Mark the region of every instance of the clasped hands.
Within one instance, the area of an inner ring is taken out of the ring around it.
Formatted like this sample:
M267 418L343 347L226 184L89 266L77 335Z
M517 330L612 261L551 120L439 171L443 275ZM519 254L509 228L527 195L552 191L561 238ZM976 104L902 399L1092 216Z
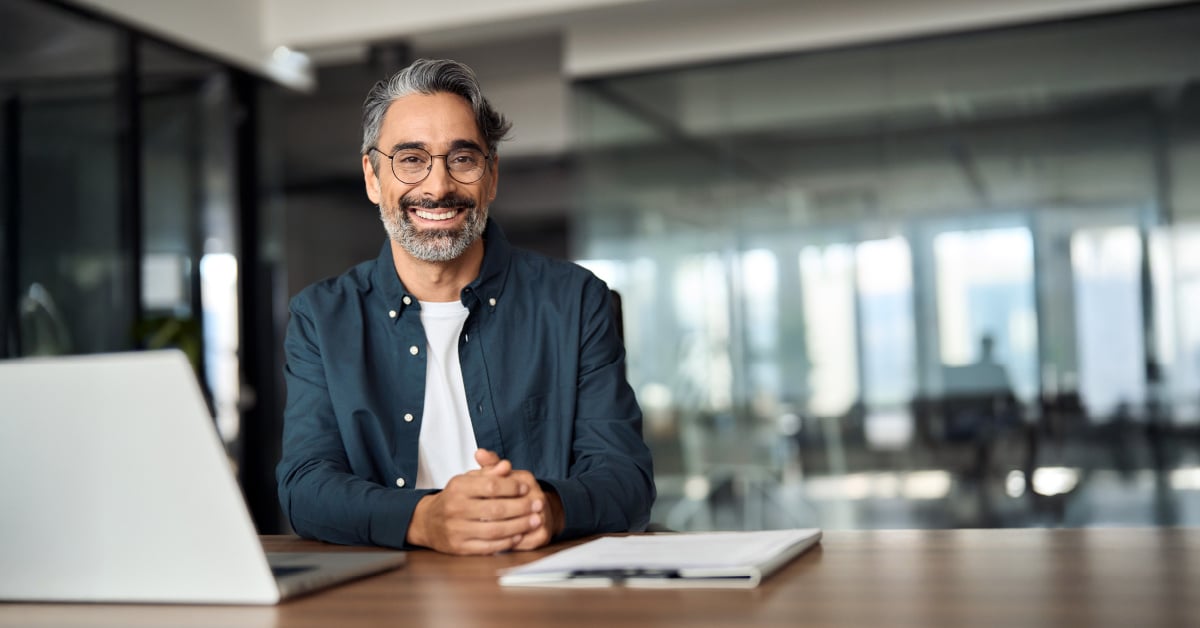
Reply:
M546 545L563 527L562 503L556 494L544 492L531 472L513 469L511 462L486 449L478 449L474 457L481 468L453 477L443 490L423 497L416 505L407 535L409 543L452 554L490 554L511 550L530 550Z

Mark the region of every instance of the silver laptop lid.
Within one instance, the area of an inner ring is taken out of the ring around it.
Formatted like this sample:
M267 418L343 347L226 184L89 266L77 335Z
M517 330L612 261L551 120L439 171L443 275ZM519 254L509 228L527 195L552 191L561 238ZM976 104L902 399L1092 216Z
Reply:
M279 592L188 362L177 350L40 359L0 361L0 518L0 600L181 602L271 604L279 600Z

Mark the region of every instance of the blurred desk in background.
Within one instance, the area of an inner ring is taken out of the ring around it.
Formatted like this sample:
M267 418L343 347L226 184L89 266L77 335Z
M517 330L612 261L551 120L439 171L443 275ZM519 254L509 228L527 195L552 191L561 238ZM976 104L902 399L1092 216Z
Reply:
M821 543L753 590L517 589L503 589L497 584L497 570L531 561L563 547L487 557L450 557L426 551L411 552L407 567L272 607L124 606L118 605L0 604L0 626L368 626L393 625L506 628L642 626L908 626L917 627L1006 626L1172 627L1195 626L1200 618L1200 529L1006 529L994 530L828 531ZM267 551L362 551L286 537L263 537Z

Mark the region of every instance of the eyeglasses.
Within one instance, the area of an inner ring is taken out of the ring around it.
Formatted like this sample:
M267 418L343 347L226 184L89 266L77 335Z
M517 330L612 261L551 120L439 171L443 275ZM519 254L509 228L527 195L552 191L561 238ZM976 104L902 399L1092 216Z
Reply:
M391 169L398 180L409 185L420 183L428 177L432 170L433 158L443 158L448 174L456 181L463 184L471 184L480 180L484 173L487 163L491 156L475 148L465 147L455 149L444 155L434 155L421 148L402 148L390 156L374 146L369 151L375 151L387 157L391 162Z

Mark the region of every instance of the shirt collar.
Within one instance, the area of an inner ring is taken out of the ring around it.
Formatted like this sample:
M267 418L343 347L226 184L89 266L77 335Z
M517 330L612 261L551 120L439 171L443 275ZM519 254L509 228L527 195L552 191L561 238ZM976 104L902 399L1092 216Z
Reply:
M479 274L461 293L463 305L471 309L476 301L493 311L499 303L507 278L512 252L512 248L499 225L489 216L482 237L485 243L484 255ZM396 272L390 240L385 240L375 264L373 275L373 283L382 290L388 308L398 314L395 318L407 308L417 303L416 297L409 293Z

